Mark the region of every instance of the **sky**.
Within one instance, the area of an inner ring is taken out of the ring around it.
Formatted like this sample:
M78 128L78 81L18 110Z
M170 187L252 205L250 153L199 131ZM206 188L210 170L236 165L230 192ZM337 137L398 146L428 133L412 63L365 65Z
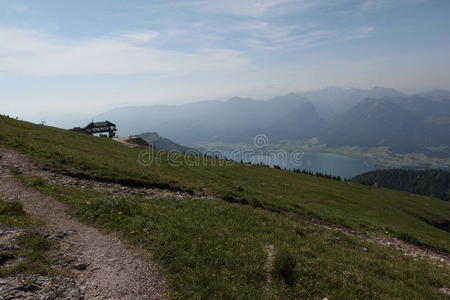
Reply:
M0 113L16 116L24 116L52 111L94 114L116 107L128 105L175 104L237 96L265 99L290 92L310 90L333 86L368 88L376 86L394 87L402 91L411 92L437 88L450 89L450 0L141 0L28 0L0 0Z

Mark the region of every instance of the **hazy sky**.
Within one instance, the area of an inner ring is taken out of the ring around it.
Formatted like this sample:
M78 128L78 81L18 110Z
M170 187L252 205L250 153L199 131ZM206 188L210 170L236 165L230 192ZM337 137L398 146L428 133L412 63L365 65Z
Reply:
M77 111L91 113L126 104L179 103L228 97L234 95L264 98L293 91L313 89L333 85L359 87L388 86L407 91L436 88L450 89L450 0L153 0L85 0L32 0L26 1L0 0L0 113L19 115L52 110Z

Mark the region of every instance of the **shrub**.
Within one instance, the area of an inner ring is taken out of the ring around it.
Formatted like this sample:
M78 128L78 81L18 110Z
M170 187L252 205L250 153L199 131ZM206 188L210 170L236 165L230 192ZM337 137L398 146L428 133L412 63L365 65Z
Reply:
M0 215L7 216L24 216L25 214L22 204L19 202L8 202L0 201Z
M253 198L248 201L250 205L254 208L259 208L263 207L263 204L258 200Z
M293 254L288 250L282 247L278 252L275 259L274 264L274 272L277 277L285 282L286 284L291 285L295 282L297 275L296 269L297 265L297 260Z
M32 180L31 185L35 187L41 187L45 186L46 183L44 179L40 177L38 177L33 179Z

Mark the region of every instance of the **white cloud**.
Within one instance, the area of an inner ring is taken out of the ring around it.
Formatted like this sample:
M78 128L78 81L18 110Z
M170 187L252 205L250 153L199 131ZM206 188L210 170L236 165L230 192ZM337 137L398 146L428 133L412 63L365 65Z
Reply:
M393 7L397 5L403 4L412 5L418 4L428 1L426 0L365 0L360 4L359 8L363 10L376 10L388 8Z
M330 4L330 1L322 0L267 0L269 1L260 0L240 1L234 0L230 1L224 0L221 2L231 3L228 7L228 11L237 15L249 16L254 17L263 17L281 15L302 12L315 8L323 6L325 4ZM221 8L225 8L225 12L227 7L225 5ZM243 6L242 3L246 3Z
M252 17L264 17L276 15L282 15L294 12L303 11L322 5L325 3L330 3L330 0L242 0L216 0L212 1L208 0L191 0L189 1L183 0L181 1L174 1L166 3L167 6L174 7L195 7L203 11L211 13L230 15Z
M130 40L132 42L139 43L143 43L148 42L153 39L157 37L159 34L158 32L154 31L140 31L136 32L127 32L123 34L123 37Z
M247 60L238 51L223 49L202 49L192 53L177 51L169 51L153 47L146 47L141 44L150 40L158 34L151 32L141 32L121 34L81 40L72 40L34 30L11 28L0 28L0 42L3 46L0 50L0 72L40 75L106 74L164 73L211 71L237 69L247 64Z
M376 29L373 27L362 27L354 29L342 30L323 29L314 27L308 28L304 28L300 26L267 26L266 28L262 29L258 32L250 35L250 37L246 40L246 44L249 49L270 50L289 50L326 45L352 40L366 38Z

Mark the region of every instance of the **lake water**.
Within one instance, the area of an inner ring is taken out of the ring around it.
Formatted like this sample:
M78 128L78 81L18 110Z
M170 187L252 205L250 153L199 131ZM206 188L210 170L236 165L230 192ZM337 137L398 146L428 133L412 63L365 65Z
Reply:
M271 166L278 165L282 168L308 170L308 171L324 173L345 178L349 178L374 169L365 160L350 158L339 154L311 152L287 153L286 155L282 155L274 153L264 154L252 154L242 155L242 153L232 153L228 152L227 157L234 159L232 160L256 163L263 163Z

